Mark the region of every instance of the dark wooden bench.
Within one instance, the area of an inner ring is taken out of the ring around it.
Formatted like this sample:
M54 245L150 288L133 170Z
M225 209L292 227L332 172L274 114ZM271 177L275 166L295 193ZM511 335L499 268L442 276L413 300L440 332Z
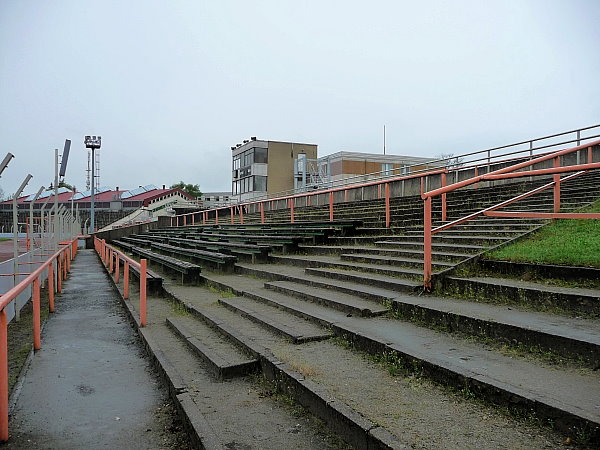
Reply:
M138 237L134 237L131 236L127 237L123 237L120 239L122 242L126 242L131 244L135 244L145 246L150 246L151 242L145 239L142 239Z
M237 262L237 257L216 252L196 249L184 248L183 247L160 243L152 243L151 248L154 250L158 250L169 254L185 256L195 260L202 260L211 263L218 268L226 272L233 272L235 263Z
M199 279L201 269L198 265L172 257L163 255L144 249L137 247L133 247L131 251L141 257L143 257L152 262L178 272L182 274L182 283L188 281L192 283L197 283Z

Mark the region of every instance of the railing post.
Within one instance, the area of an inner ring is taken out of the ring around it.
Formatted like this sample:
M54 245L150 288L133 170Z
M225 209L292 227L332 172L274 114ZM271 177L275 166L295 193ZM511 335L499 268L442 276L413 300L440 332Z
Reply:
M294 200L295 199L291 198L287 200L289 201L288 202L290 210L290 222L293 223L294 223L295 218L294 215Z
M231 224L234 224L234 207L230 207L230 212Z
M422 197L425 191L424 180L424 176L421 176L420 179L420 194Z
M215 210L215 224L218 225L219 223L218 211L220 210L216 209Z
M108 269L109 273L113 273L113 264L114 254L113 250L109 248L109 256Z
M206 223L206 217L207 213L205 212L203 212L202 215L202 225L205 225Z
M240 205L239 208L239 210L240 224L244 224L244 220L243 205Z
M424 289L427 293L431 291L432 265L432 201L431 197L427 197L424 201Z
M556 213L560 212L561 199L560 198L561 193L560 192L560 174L553 174L554 186L554 212ZM560 157L555 157L553 160L553 164L554 168L560 167Z
M446 193L445 193L441 195L441 203L442 215L441 220L446 222L447 218L446 199ZM442 173L441 176L441 187L445 187L446 185L446 173Z
M3 309L0 313L0 441L6 441L9 439L8 424L8 402L9 398L8 393L8 360L7 327L8 323L6 309Z
M54 294L55 290L54 275L54 265L51 261L48 267L48 279L47 284L48 288L49 308L50 313L54 312L54 300L55 296Z
M329 195L329 220L331 223L334 219L334 208L333 204L334 204L333 200L334 200L333 192L330 192Z
M260 210L261 224L264 224L265 222L264 202L261 202L260 205Z
M115 266L115 270L114 279L115 284L117 284L119 283L120 273L120 258L118 254L116 254Z
M62 268L60 254L57 258L57 293L61 293L62 289Z
M147 266L147 259L141 259L140 262L140 326L145 328L146 324L146 288Z
M40 312L40 285L39 278L37 278L33 281L32 292L33 314L33 340L34 350L41 350L41 340L40 333L41 335Z
M386 228L389 228L391 223L390 199L390 188L389 183L385 183L385 214Z
M124 300L129 298L129 262L125 260L124 267L124 272L123 276L124 282L124 292L123 296Z

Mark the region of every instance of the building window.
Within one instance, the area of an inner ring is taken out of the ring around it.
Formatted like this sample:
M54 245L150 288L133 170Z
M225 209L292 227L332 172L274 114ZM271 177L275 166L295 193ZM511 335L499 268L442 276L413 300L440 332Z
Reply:
M268 161L268 153L267 148L254 148L254 163L267 163Z
M401 175L403 176L405 176L409 175L410 171L410 167L407 165L403 165L401 168Z
M254 190L257 191L266 191L267 189L267 177L265 176L254 176Z
M393 164L391 163L384 163L383 162L381 172L382 170L382 175L386 176L393 175L393 169L394 171Z

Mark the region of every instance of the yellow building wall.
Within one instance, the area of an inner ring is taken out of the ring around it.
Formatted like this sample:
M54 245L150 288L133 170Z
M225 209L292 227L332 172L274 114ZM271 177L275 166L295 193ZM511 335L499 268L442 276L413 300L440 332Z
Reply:
M298 158L298 155L304 153L308 159L317 159L317 145L269 141L268 144L268 166L267 193L271 194L283 191L292 190L294 187L294 159Z

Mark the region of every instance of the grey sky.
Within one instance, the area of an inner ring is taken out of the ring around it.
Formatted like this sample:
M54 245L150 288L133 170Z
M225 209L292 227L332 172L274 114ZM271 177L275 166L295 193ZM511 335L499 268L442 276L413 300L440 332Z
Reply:
M0 181L6 195L14 191L28 171L35 176L26 192L34 192L53 181L54 147L62 148L65 137L73 140L66 181L84 190L88 156L82 143L84 134L102 134L101 185L131 188L144 184L169 185L180 180L199 184L203 191L230 190L230 146L250 137L317 143L320 156L340 150L382 152L382 126L387 125L387 153L431 156L444 152L460 153L600 123L600 2L595 0L431 1L290 1L60 0L50 1L0 0L0 159L9 151L16 156Z

